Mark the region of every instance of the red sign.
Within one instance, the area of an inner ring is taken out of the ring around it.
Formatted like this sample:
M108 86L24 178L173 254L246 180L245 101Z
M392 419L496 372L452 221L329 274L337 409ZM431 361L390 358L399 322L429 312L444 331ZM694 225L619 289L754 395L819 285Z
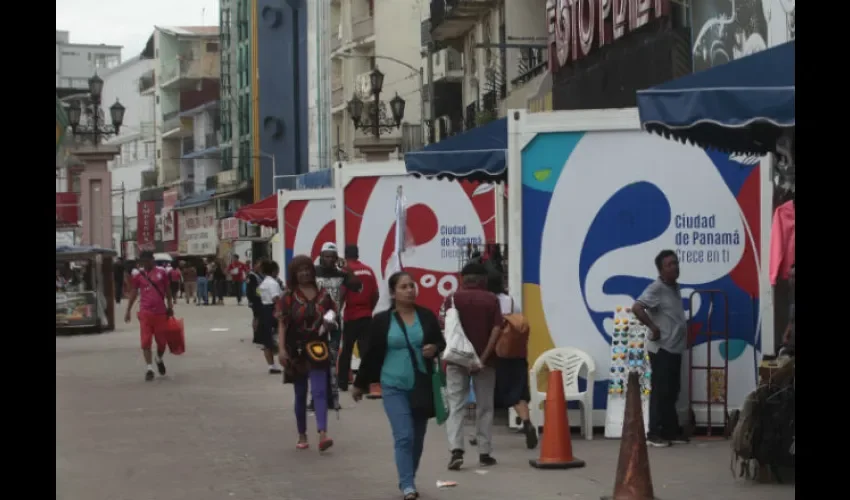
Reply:
M145 201L138 203L137 220L137 242L140 251L145 250L153 251L155 247L156 211L156 201Z
M653 20L669 15L670 11L670 0L548 0L547 5L547 18L549 34L549 44L550 70L554 72L570 63L588 55L597 49L610 44Z
M56 193L56 220L57 226L77 226L79 222L79 197L78 193L72 192L64 192L62 193Z

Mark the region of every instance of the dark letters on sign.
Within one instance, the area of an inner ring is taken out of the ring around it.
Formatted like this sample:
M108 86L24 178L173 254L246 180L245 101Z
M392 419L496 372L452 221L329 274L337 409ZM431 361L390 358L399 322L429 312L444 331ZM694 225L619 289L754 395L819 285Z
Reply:
M547 17L549 36L550 69L554 72L570 63L588 55L598 48L611 44L630 32L647 24L652 20L669 15L670 9L670 0L547 0Z

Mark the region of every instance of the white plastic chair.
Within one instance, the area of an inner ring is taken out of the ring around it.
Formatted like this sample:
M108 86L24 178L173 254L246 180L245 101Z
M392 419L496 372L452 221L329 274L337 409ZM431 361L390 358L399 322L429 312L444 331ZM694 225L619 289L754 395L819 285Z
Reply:
M535 425L544 425L544 412L540 408L546 397L546 393L538 390L537 382L539 373L545 365L549 371L560 370L562 374L566 402L574 401L579 402L581 409L581 428L582 434L586 440L593 440L593 393L595 377L595 364L590 355L578 349L570 347L563 347L548 350L539 356L530 371L529 379L531 398L530 405L530 412ZM585 376L587 384L585 392L579 391L578 379L581 372L585 372Z

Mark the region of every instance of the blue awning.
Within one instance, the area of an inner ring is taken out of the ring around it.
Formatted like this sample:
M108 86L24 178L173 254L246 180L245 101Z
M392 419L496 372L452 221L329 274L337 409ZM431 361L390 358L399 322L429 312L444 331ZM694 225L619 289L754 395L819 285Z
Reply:
M642 128L681 141L731 152L761 154L775 150L776 140L788 129L795 127L795 41L786 43L716 67L637 92L637 101Z
M216 155L220 152L220 146L212 146L214 147L209 147L202 150L194 151L190 153L184 154L180 159L195 159L209 157L212 155ZM215 159L214 156L211 158Z
M406 153L404 158L407 171L416 176L471 180L489 182L506 180L507 167L507 118L502 118L428 146L419 151Z
M216 190L206 190L200 192L194 193L176 202L173 208L174 210L185 209L205 205L212 202Z
M296 178L296 190L309 189L320 189L333 187L333 169L324 169L320 170L298 175Z

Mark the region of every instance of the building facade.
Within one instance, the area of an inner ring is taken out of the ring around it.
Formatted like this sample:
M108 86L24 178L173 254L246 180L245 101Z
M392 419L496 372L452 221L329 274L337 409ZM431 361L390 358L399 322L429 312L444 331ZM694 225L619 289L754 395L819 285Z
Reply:
M79 44L70 42L70 32L56 30L56 89L77 89L83 91L88 90L88 79L96 73L101 74L121 64L121 46L116 46L101 44Z
M486 123L503 116L508 108L525 108L530 97L537 94L545 73L547 29L545 0L529 0L523 3L501 0L433 0L422 4L421 23L422 70L432 82L433 98L427 93L427 108L435 120L428 121L430 141L436 141Z
M139 89L144 76L154 69L154 61L137 55L117 66L99 75L104 79L103 99L104 106L108 107L117 100L125 107L124 123L119 135L108 140L106 144L119 147L121 152L111 161L107 165L111 173L111 193L113 221L113 239L115 249L122 249L125 241L135 241L135 230L137 226L137 210L144 172L155 172L154 95L140 93Z
M275 177L278 176L277 188L286 177L307 172L307 35L307 3L303 0L283 2L268 0L222 0L220 4L221 44L222 49L221 92L222 162L231 157L243 181L251 183L254 202L275 192Z
M421 25L419 0L398 0L391 2L381 2L373 0L331 0L330 5L330 72L330 112L331 118L327 140L323 145L326 150L317 155L330 155L331 161L355 159L363 156L354 148L355 139L365 137L361 131L356 130L346 107L348 102L355 94L364 101L371 101L369 73L377 67L385 75L381 99L386 104L396 93L406 101L402 127L381 137L401 139L401 152L422 147L420 106L422 94L418 69L421 61L419 31ZM389 107L385 104L387 117L391 116Z

